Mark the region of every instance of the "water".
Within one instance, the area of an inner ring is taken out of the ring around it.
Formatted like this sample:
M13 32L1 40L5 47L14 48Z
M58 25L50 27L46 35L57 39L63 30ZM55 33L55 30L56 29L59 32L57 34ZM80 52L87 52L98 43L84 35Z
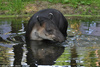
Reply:
M25 32L26 26L28 21L27 18L7 19L0 19L0 65L1 65L0 67L10 67L14 66L17 67L21 65L24 67L37 67L35 66L42 67L99 67L100 65L100 22L99 17L93 18L95 17L89 17L91 18L85 17L67 17L69 24L68 32L68 36L66 41L60 44L52 43L48 42L48 41L44 43L40 41L34 41L26 42L25 39Z

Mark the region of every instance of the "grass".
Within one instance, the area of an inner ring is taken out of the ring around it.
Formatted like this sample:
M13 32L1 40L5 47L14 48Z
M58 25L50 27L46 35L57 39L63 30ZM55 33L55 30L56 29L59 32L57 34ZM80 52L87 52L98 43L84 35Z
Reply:
M100 15L66 15L66 14L63 16L75 16L80 17L78 16L83 17L100 17Z
M24 1L26 0L0 0L0 10L4 11L6 13L4 14L11 15L21 14L23 9L24 9L25 5L27 5L28 2L33 0Z
M73 8L77 9L77 13L78 11L83 12L80 14L84 15L88 15L86 14L91 15L96 15L100 14L100 0L45 0L51 2L52 3L56 3L69 4L69 6L73 7ZM68 5L67 4L67 6L68 6Z
M24 14L22 15L0 15L0 19L5 18L11 18L24 17L29 17L30 16L31 17L33 15ZM100 15L66 15L66 14L63 16L68 17L100 17Z
M12 18L23 17L29 17L31 15L24 14L22 15L0 15L0 19L5 18Z
M78 0L45 0L53 3L64 3L62 4L70 3L76 5L81 4L86 5L90 5L91 3L91 1L89 0L82 0L84 1Z
M83 1L79 0L43 0L41 1L46 1L56 4L54 3L59 3L66 4L65 8L66 6L70 6L73 7L76 11L77 12L81 12L82 15L99 15L100 13L100 0L81 0ZM24 14L23 11L24 10L26 5L31 3L35 3L33 2L38 0L0 0L0 10L1 14L8 15L23 15Z

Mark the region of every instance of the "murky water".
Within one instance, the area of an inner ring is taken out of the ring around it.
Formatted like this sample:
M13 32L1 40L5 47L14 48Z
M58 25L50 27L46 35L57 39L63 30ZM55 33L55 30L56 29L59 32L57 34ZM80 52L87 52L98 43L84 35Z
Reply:
M6 66L10 67L14 66L17 67L21 65L25 67L60 67L99 67L100 65L100 22L99 18L95 17L97 18L77 17L67 17L69 24L68 32L68 36L66 41L60 44L52 43L48 42L34 41L26 42L25 39L25 27L27 24L28 20L20 18L16 19L0 19L0 65L1 65L0 67L6 67Z

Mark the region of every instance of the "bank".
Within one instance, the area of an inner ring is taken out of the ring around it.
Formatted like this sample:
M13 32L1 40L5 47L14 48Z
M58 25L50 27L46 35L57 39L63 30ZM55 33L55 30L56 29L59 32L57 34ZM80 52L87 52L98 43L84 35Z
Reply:
M91 3L93 2L82 0L84 1L77 1L71 0L73 1L67 0L63 0L67 2L63 3L60 3L55 0L56 1L50 1L52 0L46 1L47 0L43 1L31 1L33 0L26 2L26 0L22 1L24 0L17 1L19 0L17 0L10 2L11 1L7 2L6 0L5 1L1 0L0 9L1 9L0 12L0 18L11 18L26 17L30 17L35 13L40 10L43 9L51 8L56 9L63 13L65 17L66 16L76 16L87 17L91 17L95 16L100 17L99 14L100 16L100 8L98 4L99 2L97 4L96 0L94 0L94 3Z
M8 18L6 19L15 18L28 18L28 19L33 15L0 15L0 19L5 19ZM100 17L100 15L66 15L66 14L63 16L68 17Z

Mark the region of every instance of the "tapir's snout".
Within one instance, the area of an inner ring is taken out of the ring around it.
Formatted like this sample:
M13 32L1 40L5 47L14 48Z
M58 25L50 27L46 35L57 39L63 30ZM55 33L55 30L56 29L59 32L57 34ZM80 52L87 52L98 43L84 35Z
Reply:
M54 40L58 42L64 42L66 38L67 37L63 37L65 36L59 31L57 31L55 35L55 36Z
M66 40L64 39L60 39L56 38L58 39L54 39L54 41L59 42L64 42Z

